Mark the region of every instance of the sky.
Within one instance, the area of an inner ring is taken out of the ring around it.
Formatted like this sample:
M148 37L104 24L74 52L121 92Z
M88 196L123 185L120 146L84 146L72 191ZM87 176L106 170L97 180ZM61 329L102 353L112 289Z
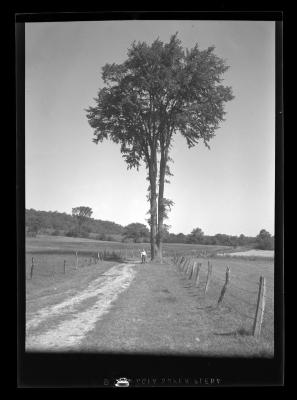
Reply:
M195 228L200 227L206 235L222 234L256 236L262 228L274 234L275 114L275 22L248 21L114 21L27 23L25 34L25 180L26 208L71 213L73 207L82 205L92 207L93 213L92 218L113 221L124 226L134 222L146 223L148 209L146 171L144 166L138 170L128 170L120 152L119 145L106 141L97 145L92 142L94 134L86 118L86 108L95 105L94 99L102 86L101 69L107 63L122 63L127 57L127 50L133 41L144 41L150 44L158 37L166 43L176 31L184 47L191 48L197 43L202 50L214 44L216 55L224 59L230 68L224 75L224 85L232 87L235 98L226 104L226 115L210 144L210 150L201 143L189 150L182 136L175 135L171 156L175 160L171 167L171 183L165 186L165 197L175 202L166 223L171 226L170 232L188 234Z

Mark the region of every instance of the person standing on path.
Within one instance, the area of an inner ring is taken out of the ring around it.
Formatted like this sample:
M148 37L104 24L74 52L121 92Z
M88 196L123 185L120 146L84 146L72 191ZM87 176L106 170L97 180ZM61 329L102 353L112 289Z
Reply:
M145 249L143 249L143 251L141 253L141 261L142 265L144 263L146 263L146 255L147 255L145 251Z

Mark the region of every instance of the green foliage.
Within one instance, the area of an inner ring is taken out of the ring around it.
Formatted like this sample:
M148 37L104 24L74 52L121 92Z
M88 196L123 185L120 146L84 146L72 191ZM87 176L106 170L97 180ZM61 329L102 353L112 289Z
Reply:
M139 243L144 241L145 240L149 237L149 231L147 227L143 224L139 223L131 223L125 227L123 234L124 235L124 239L132 239L135 243Z
M197 44L190 50L182 48L180 41L174 33L167 44L157 39L150 45L144 42L134 42L128 50L128 58L121 64L106 64L102 69L102 78L105 86L99 90L94 105L86 109L88 122L94 131L93 141L97 144L107 138L120 145L120 149L128 168L139 168L143 161L148 170L150 211L151 216L149 220L152 234L151 251L155 252L154 247L156 243L159 248L163 238L163 223L173 202L164 198L164 184L169 182L168 177L172 176L168 163L173 160L169 156L173 135L180 133L185 139L189 148L202 141L209 149L209 141L214 135L225 115L224 104L233 99L232 88L222 85L223 75L228 69L224 60L215 55L213 46L201 51ZM158 218L156 204L158 201ZM158 162L157 156L158 152L160 157ZM157 179L159 187L157 191Z
M26 232L28 236L35 237L38 233L42 227L42 220L39 215L34 214L30 214L26 213L26 225L27 229Z
M59 236L61 234L59 230L55 230L53 231L52 231L51 235L54 236Z
M99 235L97 235L96 238L95 236L96 240L106 241L107 240L107 236L103 233Z
M149 231L144 224L137 223L131 224L124 228L120 225L113 222L99 220L89 219L87 225L83 227L80 236L77 230L75 217L65 213L40 211L31 209L26 211L26 230L27 236L35 236L39 232L50 233L54 236L61 235L65 232L65 235L69 237L90 237L91 233L95 239L105 241L114 241L118 240L140 242L149 242ZM169 232L170 226L163 224L163 241L166 243L188 243L210 245L233 246L243 246L256 247L260 249L274 249L274 239L269 232L262 230L257 237L249 237L242 234L238 236L234 236L223 234L217 234L213 236L203 234L200 228L195 228L188 236L182 233L176 234ZM117 240L112 234L118 236ZM198 241L192 239L199 237ZM55 229L56 225L60 228ZM122 236L125 231L126 235Z
M72 215L77 221L77 225L78 233L80 237L88 237L87 227L83 225L86 223L93 213L91 208L90 207L82 206L78 206L80 207L73 208L72 211Z
M214 132L224 118L224 103L233 99L231 88L222 85L222 76L228 68L223 60L214 54L214 46L204 50L200 50L197 44L193 49L184 51L176 34L171 37L169 43L165 44L158 39L150 46L143 42L134 42L128 51L128 59L121 64L106 64L102 69L102 78L106 86L99 90L95 107L87 108L87 118L95 134L94 142L97 143L108 138L121 145L121 151L125 160L130 168L139 166L142 159L148 158L151 141L155 140L158 147L164 145L169 146L172 133L180 132L185 138L190 148L201 140L207 145L208 141L214 136Z
M70 237L79 237L79 233L78 233L77 229L72 229L74 230L69 230L71 231L66 232L65 236Z
M112 241L110 242L114 241L114 238L112 236L108 235L105 237L105 241Z
M194 228L190 235L188 235L187 242L190 243L202 244L203 242L204 235L203 231L199 228Z
M170 232L168 236L164 238L164 242L167 243L186 243L187 239L187 236L185 234L181 233L177 234L171 233Z
M237 247L238 246L247 246L252 247L255 245L256 239L255 237L248 237L241 234L239 237L225 234L217 234L213 236L205 235L200 228L195 228L188 236L182 233L176 234L167 232L169 233L164 238L164 242L169 243L176 243L208 245L229 246Z
M274 239L269 232L264 229L262 229L256 238L257 248L260 249L265 250L269 250L274 249Z
M91 208L90 207L82 206L78 206L80 207L73 208L72 211L72 215L78 217L76 218L81 219L83 220L91 217L91 216L93 212Z
M28 209L30 210L26 210L26 229L28 232L32 224L32 220L36 220L40 222L38 225L38 232L50 233L54 230L55 231L59 231L62 235L64 231L67 236L76 237L78 236L77 227L77 222L76 218L69 214L49 211L39 211L32 209ZM96 234L100 235L104 234L107 235L116 234L121 235L124 228L120 225L110 221L97 220L93 219L89 219L87 223L87 232ZM29 231L29 235L33 235Z

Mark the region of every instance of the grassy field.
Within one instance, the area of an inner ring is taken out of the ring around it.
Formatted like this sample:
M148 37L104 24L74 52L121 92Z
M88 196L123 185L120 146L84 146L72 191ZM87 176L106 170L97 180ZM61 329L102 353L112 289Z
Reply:
M93 239L76 238L61 236L56 236L38 235L40 236L26 238L26 252L36 252L39 250L62 250L60 249L75 251L96 251L104 248L115 249L124 249L137 250L141 251L143 247L149 251L150 247L150 243L137 243L129 242L127 243L121 242L101 241ZM175 252L179 253L201 251L217 252L230 249L230 246L203 245L183 244L177 244L165 243L164 246L165 255L167 254L171 255Z
M239 335L242 337L249 337L252 333L253 321L255 316L260 276L265 277L266 287L266 302L261 337L270 354L273 352L274 335L274 268L272 260L266 260L258 259L254 261L242 259L223 259L218 258L209 260L212 265L212 273L206 296L204 296L204 291L207 278L208 265L205 259L194 259L203 266L200 271L200 278L198 287L191 281L186 278L186 283L189 289L198 293L201 306L213 321L219 330L223 331L229 329L229 335ZM226 270L228 266L230 269L230 281L221 306L218 310L216 306L223 286L225 282Z
M226 251L226 247L173 244L164 244L165 262L163 267L148 263L146 267L139 270L136 277L136 282L123 294L120 301L113 305L112 311L106 318L107 327L97 326L94 333L87 336L84 349L101 346L124 346L119 340L118 334L114 333L114 341L109 344L102 339L104 335L110 336L106 331L115 325L118 330L122 329L124 336L133 332L143 338L138 342L125 338L132 348L136 344L140 350L148 350L149 346L159 346L158 341L146 334L147 326L143 314L151 309L150 329L156 333L156 337L165 336L159 342L170 350L187 351L197 351L196 335L198 331L203 340L198 344L200 354L214 354L254 356L272 356L274 344L274 290L274 270L273 259L263 259L227 258L216 256L217 252ZM26 244L26 287L27 309L32 316L42 307L47 307L60 302L73 293L78 293L117 263L115 259L94 262L93 256L105 250L106 254L118 253L125 259L139 261L139 252L144 247L149 253L149 244L120 243L52 236L41 236L36 238L28 238ZM260 341L255 341L251 334L256 304L259 279L263 275L266 279L267 298L261 337ZM173 255L185 255L193 258L202 264L198 287L182 273L172 262ZM231 269L230 282L222 306L218 309L216 305L224 282L227 265ZM212 275L206 297L203 293L206 280L208 260L212 265ZM154 295L158 289L162 300L165 294L164 310L160 308L160 313L155 311L160 305ZM177 318L175 340L171 335L173 321L165 319L164 314ZM127 316L129 323L122 318L124 298L127 298ZM32 256L35 264L33 279L29 279ZM131 327L131 314L134 321L143 325ZM78 254L79 265L76 270L76 250ZM98 331L102 333L100 344L97 338ZM66 260L66 272L64 275L64 260ZM181 315L188 309L190 315ZM114 321L115 316L120 319ZM197 329L198 319L200 323Z
M77 263L79 267L94 265L94 258L98 258L98 252L100 253L100 257L107 261L139 260L142 249L145 248L149 260L150 256L150 244L146 243L126 243L94 240L90 239L64 237L59 236L41 235L35 238L26 238L26 277L29 278L32 264L32 257L34 261L33 277L50 277L64 274L64 262L66 262L66 274L75 272ZM187 244L164 244L163 254L165 259L170 259L175 256L209 257L215 257L218 252L227 251L231 248L224 246L211 246ZM78 257L76 260L76 251Z

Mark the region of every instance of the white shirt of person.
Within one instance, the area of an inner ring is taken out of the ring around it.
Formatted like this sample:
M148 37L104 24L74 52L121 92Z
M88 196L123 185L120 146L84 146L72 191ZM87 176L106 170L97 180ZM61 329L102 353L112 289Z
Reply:
M144 249L141 253L141 256L146 256L147 255Z

